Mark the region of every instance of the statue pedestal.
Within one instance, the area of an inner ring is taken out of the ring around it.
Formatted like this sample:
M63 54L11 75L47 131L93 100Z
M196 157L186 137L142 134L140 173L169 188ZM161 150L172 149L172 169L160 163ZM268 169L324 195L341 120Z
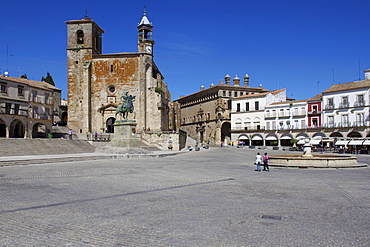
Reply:
M138 141L139 141L135 134L136 132L136 126L137 124L135 120L119 120L114 123L114 138L111 143L113 148L114 147L124 147L122 148L138 147Z

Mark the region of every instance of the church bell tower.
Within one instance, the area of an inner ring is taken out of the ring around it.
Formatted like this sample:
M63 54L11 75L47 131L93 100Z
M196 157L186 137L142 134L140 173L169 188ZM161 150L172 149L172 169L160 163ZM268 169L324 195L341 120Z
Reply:
M146 15L146 9L144 9L144 14L137 28L138 28L138 52L141 53L145 53L153 55L153 48L155 41L154 43L152 32L152 28L153 28L152 24L149 20Z

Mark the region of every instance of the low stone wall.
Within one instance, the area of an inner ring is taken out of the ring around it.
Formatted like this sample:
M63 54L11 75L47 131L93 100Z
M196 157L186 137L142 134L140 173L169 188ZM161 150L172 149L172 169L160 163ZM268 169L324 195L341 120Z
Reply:
M332 155L313 155L313 157L304 157L301 155L269 155L269 165L274 166L292 167L309 168L309 167L316 168L342 168L359 167L363 167L367 165L357 163L357 157L350 156Z
M159 148L164 151L168 150L179 151L179 134L175 132L144 132L139 134L142 141L146 144L150 146L155 146Z

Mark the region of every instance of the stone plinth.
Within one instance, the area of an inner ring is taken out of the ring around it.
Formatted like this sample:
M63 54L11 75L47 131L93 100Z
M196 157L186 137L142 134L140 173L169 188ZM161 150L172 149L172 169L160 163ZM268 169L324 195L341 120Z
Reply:
M114 138L111 143L112 143L112 147L121 147L125 148L138 147L138 141L139 141L135 134L136 132L136 125L137 125L136 121L132 120L120 120L115 122L114 127Z

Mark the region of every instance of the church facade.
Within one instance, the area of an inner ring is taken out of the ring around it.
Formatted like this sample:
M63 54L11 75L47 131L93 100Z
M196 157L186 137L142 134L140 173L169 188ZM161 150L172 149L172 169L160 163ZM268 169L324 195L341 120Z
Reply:
M80 133L108 132L114 134L114 126L116 109L122 103L120 98L125 91L134 96L134 109L136 113L137 131L164 131L169 130L169 109L168 104L171 97L162 74L153 60L153 53L154 43L152 32L152 25L145 13L137 27L138 31L138 52L132 53L127 52L110 54L102 54L102 35L104 31L89 16L83 19L67 21L68 39L67 51L68 67L68 126L74 131ZM117 115L117 120L120 120L120 115ZM132 113L129 118L134 118Z

